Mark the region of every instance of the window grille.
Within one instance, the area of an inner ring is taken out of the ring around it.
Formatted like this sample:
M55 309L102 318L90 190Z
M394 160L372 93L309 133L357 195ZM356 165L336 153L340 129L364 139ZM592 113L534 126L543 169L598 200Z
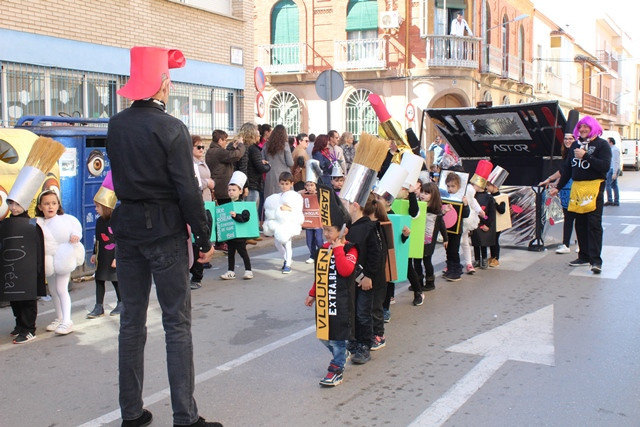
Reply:
M299 101L292 93L286 92L279 92L271 100L269 104L269 124L274 127L279 124L285 125L288 135L296 135L300 133L300 123L301 109Z
M371 92L360 88L348 96L346 103L346 131L353 133L354 137L354 142L358 140L361 133L366 132L373 135L378 135L378 120L376 115L367 98Z

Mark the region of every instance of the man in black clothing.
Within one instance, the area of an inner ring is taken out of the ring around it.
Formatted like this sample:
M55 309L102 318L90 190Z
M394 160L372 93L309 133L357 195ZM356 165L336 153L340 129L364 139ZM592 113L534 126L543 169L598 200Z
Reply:
M551 197L557 195L559 188L564 188L569 179L573 179L568 210L576 213L575 225L576 233L580 250L578 258L570 263L571 266L581 266L590 265L593 274L600 274L602 269L602 260L601 255L603 234L602 221L602 214L604 202L604 192L606 177L611 161L611 150L608 142L601 138L602 129L596 118L586 116L577 123L574 133L580 146L569 152L567 162L563 163L561 170L561 177L556 187L548 191Z
M134 101L131 107L113 116L108 124L107 152L110 159L115 191L122 204L114 210L111 222L116 241L116 256L123 308L120 320L119 349L119 372L120 400L123 426L146 426L152 422L152 414L143 407L142 392L144 376L144 350L146 339L146 321L152 277L162 312L162 320L166 337L167 367L171 393L174 426L221 426L200 418L194 397L194 372L188 254L189 237L187 231L189 224L199 250L198 261L204 263L211 259L214 251L209 242L210 230L205 216L203 199L194 173L190 136L185 124L165 112L170 90L169 69L183 67L186 60L180 51L149 47L134 47L131 51L131 78L117 93Z

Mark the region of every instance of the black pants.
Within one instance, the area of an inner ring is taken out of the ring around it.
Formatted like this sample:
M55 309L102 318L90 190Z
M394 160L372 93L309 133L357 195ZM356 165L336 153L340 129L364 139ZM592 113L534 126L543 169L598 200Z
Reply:
M237 251L243 260L244 263L245 271L251 271L251 264L250 259L248 253L246 249L246 239L232 239L227 241L228 249L228 271L234 271L235 267L235 252Z
M487 260L487 246L480 246L474 245L474 258L476 261Z
M35 335L36 328L37 308L37 300L26 300L24 301L11 301L10 303L14 315L16 319L16 327L20 334L25 334L29 332Z
M462 269L460 262L460 256L459 252L460 248L461 234L456 234L448 233L448 245L446 249L446 255L447 271L450 271L454 273L461 273ZM461 229L461 233L463 232Z
M384 336L384 318L383 314L384 304L387 294L387 281L383 281L380 283L373 283L373 293L372 312L371 312L373 327L373 334L379 336Z
M576 217L576 213L568 211L568 210L563 208L564 219L563 228L563 244L568 247L570 247L571 240L571 236L573 231L575 219Z
M576 214L575 223L576 234L580 250L579 254L579 258L590 263L592 265L602 266L602 261L601 254L603 237L602 218L604 199L604 188L605 184L603 180L600 186L599 192L596 201L596 209L591 212L583 214Z
M501 231L496 233L496 244L491 246L490 249L490 253L491 257L497 259L495 260L499 260L500 256L500 249L499 240L501 232Z
M383 309L385 310L389 310L390 306L391 300L395 295L395 283L391 282L387 282L386 293L385 299L383 303Z
M199 252L199 246L193 244L193 248L194 260L192 265L190 269L191 278L191 282L200 282L203 280L204 268L204 264L197 261Z

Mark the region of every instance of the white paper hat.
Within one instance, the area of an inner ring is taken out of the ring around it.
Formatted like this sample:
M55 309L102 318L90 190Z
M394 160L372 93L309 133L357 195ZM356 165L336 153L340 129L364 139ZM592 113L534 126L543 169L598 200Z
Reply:
M416 184L419 175L423 165L424 161L422 157L409 152L405 152L402 157L400 166L408 172L408 174L402 186L408 189L412 186Z
M311 182L317 183L320 178L322 174L321 169L319 165L319 160L311 159L306 161L306 181L308 182L313 181Z
M240 187L240 189L243 189L245 184L247 180L247 175L240 171L235 171L232 176L229 182L229 184L234 184Z
M391 163L382 178L377 185L374 191L374 193L380 196L389 203L391 204L400 191L408 175L408 171L400 165L396 163Z
M334 162L333 165L331 175L331 177L344 177L344 174L342 169L338 162Z

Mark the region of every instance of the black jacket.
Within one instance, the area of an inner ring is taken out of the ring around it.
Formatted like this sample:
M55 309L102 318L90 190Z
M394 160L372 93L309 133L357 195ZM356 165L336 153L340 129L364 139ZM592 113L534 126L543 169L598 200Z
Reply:
M375 281L381 274L384 281L384 257L382 245L382 239L379 233L378 224L379 223L372 221L368 216L363 216L351 225L346 236L346 240L356 245L358 252L358 264L362 266L364 275Z
M262 153L260 148L254 143L247 148L247 187L251 190L263 191L263 174L268 172L270 169L270 165L262 163Z
M150 243L160 238L180 234L187 240L187 224L189 224L199 250L206 252L210 249L210 230L206 220L202 195L199 189L193 165L191 137L185 125L179 120L166 113L162 105L152 100L134 101L131 107L113 116L109 121L106 147L111 166L115 191L121 203L114 211L111 222L115 237L131 243Z

